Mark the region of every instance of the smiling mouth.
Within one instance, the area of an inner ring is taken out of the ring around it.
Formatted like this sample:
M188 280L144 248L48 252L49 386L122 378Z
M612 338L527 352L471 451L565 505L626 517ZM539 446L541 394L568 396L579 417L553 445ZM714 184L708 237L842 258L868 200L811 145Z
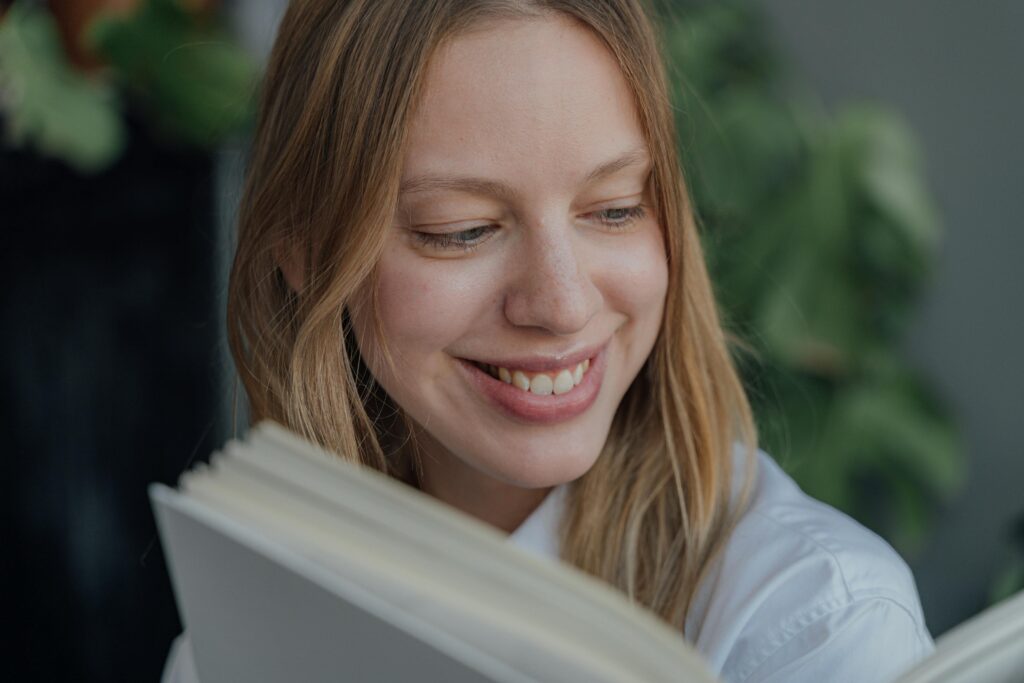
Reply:
M525 392L544 396L553 394L558 395L569 393L582 382L591 364L589 357L576 365L549 372L527 372L522 370L486 364L475 361L467 361L495 379L511 385Z
M608 347L606 343L589 357L578 363L541 372L490 364L457 357L457 364L470 387L489 404L511 419L522 424L537 425L559 423L584 415L598 399L608 364Z

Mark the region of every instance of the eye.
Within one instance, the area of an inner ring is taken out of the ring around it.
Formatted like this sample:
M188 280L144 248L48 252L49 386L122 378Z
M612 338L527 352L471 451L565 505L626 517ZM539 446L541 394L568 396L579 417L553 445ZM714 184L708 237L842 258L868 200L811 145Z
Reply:
M433 233L414 231L413 236L418 243L432 248L446 250L459 249L467 252L471 251L484 242L490 234L497 230L497 226L489 225L483 225L456 232L444 233Z
M646 212L643 204L630 207L620 207L607 209L591 214L597 217L598 222L611 227L625 227L644 217Z

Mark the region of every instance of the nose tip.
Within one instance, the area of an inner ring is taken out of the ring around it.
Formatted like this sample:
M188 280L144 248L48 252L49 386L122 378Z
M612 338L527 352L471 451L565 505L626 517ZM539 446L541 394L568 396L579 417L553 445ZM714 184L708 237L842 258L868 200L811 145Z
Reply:
M527 258L519 269L517 278L505 297L505 317L516 326L541 328L553 334L570 335L582 330L598 311L601 304L601 296L585 263L570 244L553 245L549 243L530 250Z

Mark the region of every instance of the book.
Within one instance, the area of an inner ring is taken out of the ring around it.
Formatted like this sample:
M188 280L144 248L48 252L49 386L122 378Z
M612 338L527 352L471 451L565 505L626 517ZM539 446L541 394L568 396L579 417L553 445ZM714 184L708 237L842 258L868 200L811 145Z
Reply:
M308 443L271 421L255 426L245 441L232 440L205 464L183 474L177 488L152 483L149 491L179 610L190 639L198 675L201 681L444 681L450 683L552 681L630 681L711 683L716 680L680 633L608 585L568 565L539 558L507 542L506 535L406 485ZM1024 594L957 628L939 640L936 653L900 680L909 683L940 681L1024 681Z
M231 441L205 465L182 474L177 490L155 483L149 490L180 614L190 637L198 676L203 681L444 681L452 683L487 681L634 681L711 683L714 679L680 634L606 584L569 566L536 557L509 543L502 533L406 485L305 442L278 425L266 421L253 428L246 441Z
M1024 683L1024 590L990 607L947 632L937 639L935 652L901 677L899 683Z

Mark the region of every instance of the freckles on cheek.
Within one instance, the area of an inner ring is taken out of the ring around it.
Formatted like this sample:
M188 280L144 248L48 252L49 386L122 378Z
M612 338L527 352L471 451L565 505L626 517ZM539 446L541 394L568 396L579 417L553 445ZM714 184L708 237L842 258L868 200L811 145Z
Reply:
M444 261L431 261L412 256L393 259L382 265L379 283L380 311L389 345L401 356L409 360L421 360L427 355L442 351L472 329L473 321L480 318L474 289L464 276Z

